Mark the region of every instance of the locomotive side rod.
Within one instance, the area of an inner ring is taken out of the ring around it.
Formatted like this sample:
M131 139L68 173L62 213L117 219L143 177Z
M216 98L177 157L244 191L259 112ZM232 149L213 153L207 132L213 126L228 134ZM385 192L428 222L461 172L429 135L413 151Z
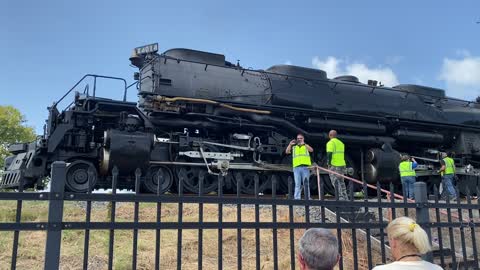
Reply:
M433 162L439 163L440 161L441 160L427 158L415 156L410 156L416 159L428 161Z
M240 170L249 170L272 171L281 171L292 172L291 168L287 167L272 166L268 168L259 166L253 165L250 163L230 163L229 165L229 169ZM186 166L205 167L206 165L205 163L187 162L165 161L150 161L151 166L152 165L165 165L182 166ZM207 166L212 166L214 167L218 164L210 162Z

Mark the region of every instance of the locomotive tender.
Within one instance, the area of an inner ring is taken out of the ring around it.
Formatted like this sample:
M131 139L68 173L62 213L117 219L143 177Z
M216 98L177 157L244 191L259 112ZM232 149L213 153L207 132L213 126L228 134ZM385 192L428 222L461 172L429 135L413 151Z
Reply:
M325 165L325 144L328 139L327 132L334 128L345 143L348 172L351 176L363 179L369 183L399 183L398 166L400 153L404 152L417 157L420 163L416 174L431 187L440 182L438 158L440 151L454 151L460 189L474 191L479 185L478 174L473 168L480 166L480 104L447 97L444 90L416 85L399 85L391 88L378 85L375 80L364 84L352 75L330 78L321 70L289 65L276 65L264 70L247 69L227 61L224 55L186 49L170 49L159 55L157 43L134 49L130 62L140 70L134 76L139 98L138 103L126 102L127 83L124 79L124 101L96 97L96 79L120 79L112 77L85 75L94 79L93 94L87 88L81 93L76 93L73 103L61 112L57 106L80 82L50 108L44 135L34 142L11 145L8 150L14 155L6 158L6 166L0 184L2 188L34 187L41 188L43 179L48 176L52 162L60 160L68 163L66 188L73 192L85 192L91 187L98 189L111 187L113 168L118 168L118 188L133 189L136 168L141 170L142 189L146 192L156 193L159 184L161 192L175 192L179 177L183 179L185 191L197 193L202 180L205 193L212 192L218 188L218 176L224 176L225 189L239 188L248 195L254 193L254 183L258 178L261 193L270 191L273 176L278 180L278 192L286 192L291 160L283 151L295 134L302 133L315 150L313 160L320 165ZM327 191L333 192L328 175L321 174Z

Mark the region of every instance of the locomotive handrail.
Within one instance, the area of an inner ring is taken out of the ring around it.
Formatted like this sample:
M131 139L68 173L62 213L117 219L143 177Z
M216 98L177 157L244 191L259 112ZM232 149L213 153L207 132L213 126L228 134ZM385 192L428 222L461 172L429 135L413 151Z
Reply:
M89 84L86 84L85 88L84 89L83 94L86 94L87 98L89 95ZM68 110L75 102L75 100L73 100L67 107L66 105L66 110Z
M134 81L134 82L127 86L126 89L128 89L133 86L136 85L140 84L139 83L139 81ZM126 101L126 99L124 96L124 101Z
M85 79L88 77L93 77L94 79L93 93L93 97L95 97L96 91L96 79L99 78L115 80L119 80L124 82L124 88L123 101L126 101L127 90L131 85L127 88L127 83L125 79L117 77L108 76L93 74L86 74L69 90L56 102L53 104L52 108L54 108L68 95Z

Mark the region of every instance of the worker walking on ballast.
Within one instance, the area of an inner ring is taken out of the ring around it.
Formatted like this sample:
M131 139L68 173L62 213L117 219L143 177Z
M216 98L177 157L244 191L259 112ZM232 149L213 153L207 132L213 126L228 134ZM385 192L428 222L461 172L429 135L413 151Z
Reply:
M411 158L409 155L405 154L406 155L402 155L400 164L399 165L399 169L401 180L402 185L404 193L403 195L409 199L414 199L414 184L416 181L416 175L415 168L417 167L417 163L413 157Z
M306 191L307 189L308 194L304 194L306 198L310 199L310 195L309 182L310 172L308 167L311 166L311 159L309 153L313 152L313 148L305 143L303 134L298 134L296 140L292 140L289 144L285 151L286 154L292 154L292 158L294 177L295 184L294 199L301 199L302 184L307 186Z
M337 137L337 133L334 129L329 132L329 140L326 145L327 159L328 169L341 175L344 175L346 170L345 153L345 147L343 143ZM348 200L348 197L344 180L344 178L338 175L333 173L328 173L332 184L337 191L339 195L339 200Z

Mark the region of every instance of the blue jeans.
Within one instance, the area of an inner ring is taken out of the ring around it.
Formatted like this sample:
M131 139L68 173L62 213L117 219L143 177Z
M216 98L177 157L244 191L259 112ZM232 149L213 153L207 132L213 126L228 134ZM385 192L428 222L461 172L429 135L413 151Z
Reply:
M447 193L448 191L448 195L452 198L456 198L456 193L455 189L453 185L454 176L453 174L449 174L447 175L443 175L442 178L442 184L443 188L442 193L443 195Z
M307 186L308 193L308 199L310 199L310 195L309 182L310 172L308 168L309 167L304 167L301 166L293 168L295 185L294 198L295 199L301 199L302 185L302 184Z
M416 180L416 177L414 176L403 176L405 177L401 177L402 186L403 186L404 193L403 195L409 199L414 199L414 184Z

